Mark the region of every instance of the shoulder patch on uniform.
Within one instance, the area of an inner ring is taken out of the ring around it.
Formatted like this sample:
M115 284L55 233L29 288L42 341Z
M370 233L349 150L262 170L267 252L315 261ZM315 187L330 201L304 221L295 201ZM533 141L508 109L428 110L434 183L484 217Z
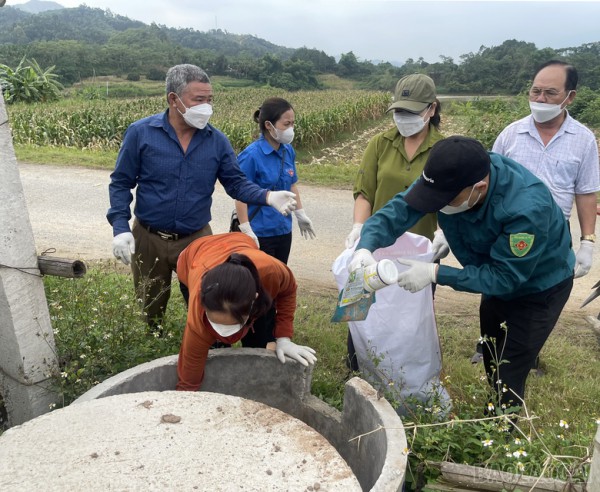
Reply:
M535 237L533 234L523 233L519 233L515 234L510 234L510 248L513 254L518 257L523 257L530 251L534 241Z

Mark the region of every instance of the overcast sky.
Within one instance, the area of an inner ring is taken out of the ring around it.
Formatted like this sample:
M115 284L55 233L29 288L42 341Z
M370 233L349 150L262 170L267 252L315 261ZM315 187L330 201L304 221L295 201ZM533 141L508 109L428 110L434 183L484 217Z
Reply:
M170 27L189 27L201 31L217 28L236 34L251 34L281 46L296 48L304 46L317 49L335 57L351 51L361 60L403 62L408 58L416 60L421 56L429 63L440 61L440 55L452 57L455 62L460 62L460 55L477 52L481 46L497 46L509 38L534 43L538 49L547 47L558 48L573 47L600 40L600 2L536 1L444 1L350 0L172 0L55 0L61 5L72 8L84 2L87 6L109 9L114 13L147 23L153 22ZM7 5L25 4L27 0L7 0Z

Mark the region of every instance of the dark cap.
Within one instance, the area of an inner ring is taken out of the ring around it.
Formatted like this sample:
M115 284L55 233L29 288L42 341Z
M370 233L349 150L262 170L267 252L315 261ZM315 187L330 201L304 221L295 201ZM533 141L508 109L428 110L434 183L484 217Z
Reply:
M411 74L400 79L396 86L394 97L394 101L387 111L398 109L402 109L416 113L420 113L436 100L436 90L434 82L431 78L423 74Z
M462 190L481 181L490 173L490 157L480 142L474 139L461 136L451 136L434 144L424 167L422 175L404 196L405 201L413 208L424 213L436 212L443 208L459 195Z

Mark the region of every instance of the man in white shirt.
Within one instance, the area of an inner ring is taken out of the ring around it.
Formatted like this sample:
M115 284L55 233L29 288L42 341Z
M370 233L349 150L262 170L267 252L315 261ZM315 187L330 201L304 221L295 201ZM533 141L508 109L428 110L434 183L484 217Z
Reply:
M576 253L575 278L585 276L591 270L595 238L595 227L597 211L596 191L600 191L598 146L594 134L587 128L569 115L566 107L575 100L578 77L576 69L571 65L562 61L552 60L543 64L536 72L529 93L530 115L507 126L497 138L492 148L493 152L502 154L523 165L546 184L556 202L563 211L565 218L569 221L574 201L580 226L579 248ZM477 346L477 352L471 360L475 363L481 360L481 347Z
M536 73L528 95L532 114L511 124L503 130L494 143L493 151L507 156L523 165L544 182L550 190L554 199L561 208L568 221L575 202L581 233L579 248L576 253L575 278L582 277L590 271L595 239L595 227L597 210L596 192L600 190L598 146L594 134L586 127L571 117L566 108L575 98L578 79L577 71L573 66L561 61L551 60L540 67Z

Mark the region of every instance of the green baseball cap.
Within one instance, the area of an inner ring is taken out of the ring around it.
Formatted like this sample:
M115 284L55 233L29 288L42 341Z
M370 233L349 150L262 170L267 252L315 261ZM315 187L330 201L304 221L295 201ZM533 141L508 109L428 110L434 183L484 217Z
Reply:
M394 101L387 111L397 109L401 109L415 113L420 113L427 107L436 100L436 90L434 82L431 78L423 74L412 74L404 77L399 80L395 88Z

